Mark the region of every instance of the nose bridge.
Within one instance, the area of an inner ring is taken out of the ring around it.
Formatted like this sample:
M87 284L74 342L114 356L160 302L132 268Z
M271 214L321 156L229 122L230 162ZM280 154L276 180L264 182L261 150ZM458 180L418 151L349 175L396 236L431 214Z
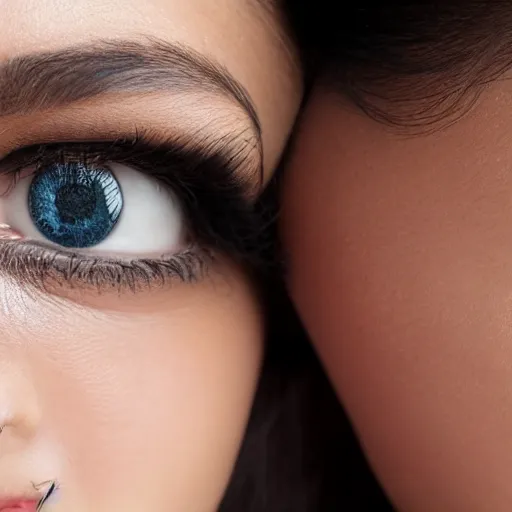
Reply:
M22 359L14 354L10 354L3 349L0 353L0 428L3 436L9 431L17 437L29 438L33 436L37 430L41 415L37 393L31 378L29 369Z

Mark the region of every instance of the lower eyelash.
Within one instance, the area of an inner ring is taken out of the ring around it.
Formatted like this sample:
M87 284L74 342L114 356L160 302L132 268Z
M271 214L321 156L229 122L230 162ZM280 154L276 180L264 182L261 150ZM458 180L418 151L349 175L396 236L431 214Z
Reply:
M192 248L180 253L158 259L138 259L128 260L103 258L56 248L35 241L0 241L0 272L21 284L40 290L47 291L51 288L66 286L71 287L91 287L99 293L109 291L128 291L135 292L145 290L154 286L164 286L175 279L186 283L195 282L205 277L210 262L214 259L213 253L201 248Z

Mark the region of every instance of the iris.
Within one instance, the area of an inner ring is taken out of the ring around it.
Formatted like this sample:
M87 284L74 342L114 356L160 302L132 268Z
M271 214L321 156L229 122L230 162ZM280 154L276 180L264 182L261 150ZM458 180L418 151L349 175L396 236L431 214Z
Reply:
M102 168L92 168L80 163L53 164L36 176L29 187L29 209L32 220L40 233L53 243L70 248L85 248L97 245L108 237L116 225L123 208L123 198L120 186L110 170Z

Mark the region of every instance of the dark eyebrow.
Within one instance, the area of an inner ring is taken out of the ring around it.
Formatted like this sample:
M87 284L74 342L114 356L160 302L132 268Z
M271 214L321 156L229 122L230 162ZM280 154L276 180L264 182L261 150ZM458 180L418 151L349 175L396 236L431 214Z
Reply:
M55 51L18 56L0 65L0 116L31 114L36 111L60 107L108 93L140 93L160 91L198 91L222 95L235 102L249 117L257 136L261 140L261 126L254 106L247 91L225 68L210 58L186 46L153 38L146 38L143 42L124 40L102 40L79 46L75 46Z

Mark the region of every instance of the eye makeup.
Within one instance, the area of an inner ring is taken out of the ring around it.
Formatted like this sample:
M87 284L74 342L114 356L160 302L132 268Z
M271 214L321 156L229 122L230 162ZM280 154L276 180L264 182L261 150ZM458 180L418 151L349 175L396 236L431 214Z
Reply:
M236 139L207 140L191 143L182 139L160 140L150 133L138 130L132 135L114 140L70 142L30 145L16 150L0 161L0 174L8 178L10 185L4 196L11 193L21 178L38 180L49 167L57 165L69 166L75 164L83 168L107 168L114 163L129 166L155 180L163 187L172 191L179 201L185 221L185 246L177 252L148 257L107 256L78 248L66 247L27 238L19 241L0 240L0 271L17 281L40 289L49 286L93 287L99 291L128 289L134 291L157 284L162 285L175 279L185 282L195 281L204 277L215 258L221 256L230 258L254 270L265 264L261 254L265 246L265 215L254 199L260 180L260 165L250 147Z

